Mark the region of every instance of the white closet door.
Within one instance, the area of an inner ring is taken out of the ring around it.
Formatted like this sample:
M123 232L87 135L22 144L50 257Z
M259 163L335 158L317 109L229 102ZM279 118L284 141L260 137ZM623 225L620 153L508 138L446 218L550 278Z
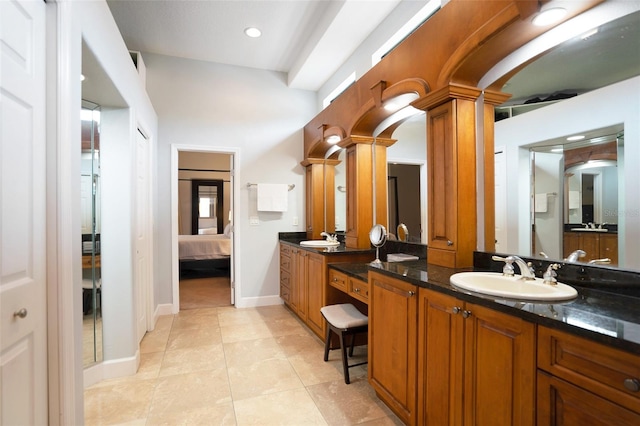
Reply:
M149 173L150 152L149 141L138 130L136 138L136 237L135 292L137 335L138 342L140 342L147 330L147 307L150 302L149 298L151 282L151 264L150 241L151 228L150 195L151 191Z
M1 202L0 231L1 242L0 253L0 423L4 425L48 424L47 402L46 290L45 139L45 2L19 0L15 1L0 1L0 197Z

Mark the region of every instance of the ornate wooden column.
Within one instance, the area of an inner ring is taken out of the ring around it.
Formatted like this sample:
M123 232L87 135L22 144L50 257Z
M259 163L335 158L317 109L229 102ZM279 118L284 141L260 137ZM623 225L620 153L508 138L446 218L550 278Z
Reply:
M476 161L476 113L475 101L481 93L481 89L450 83L449 85L430 93L412 104L416 107L427 111L427 154L428 218L427 263L456 268L473 266L473 253L477 244L477 225L476 196L477 184Z
M386 149L396 141L388 138L377 138L362 136L349 136L339 143L341 147L346 148L346 179L347 193L346 246L353 248L370 248L369 232L374 223L374 210L375 212L375 222L387 226L388 217L387 206L387 160Z

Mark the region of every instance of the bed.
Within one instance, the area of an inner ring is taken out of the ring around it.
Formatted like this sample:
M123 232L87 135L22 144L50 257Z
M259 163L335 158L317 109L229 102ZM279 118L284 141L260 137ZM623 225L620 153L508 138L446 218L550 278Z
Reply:
M231 252L231 241L228 235L224 234L202 234L200 235L179 235L179 248L180 276L195 272L200 275L205 274L218 276L224 273L229 274L229 263Z

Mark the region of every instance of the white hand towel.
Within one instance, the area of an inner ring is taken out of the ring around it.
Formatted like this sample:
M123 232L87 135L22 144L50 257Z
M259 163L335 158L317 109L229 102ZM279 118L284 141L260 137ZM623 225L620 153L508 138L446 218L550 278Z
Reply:
M258 184L257 185L257 211L286 212L288 208L288 185L284 184Z
M547 212L547 193L537 193L539 194L535 194L534 207L534 212L537 213Z
M579 191L575 191L571 190L570 192L569 190L569 199L568 201L569 205L569 209L578 209L580 206L580 195Z

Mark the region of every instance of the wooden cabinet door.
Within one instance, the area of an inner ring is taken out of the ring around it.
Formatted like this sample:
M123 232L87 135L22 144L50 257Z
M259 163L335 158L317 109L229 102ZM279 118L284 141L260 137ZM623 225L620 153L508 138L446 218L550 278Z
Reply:
M462 303L454 297L421 288L419 292L418 356L418 381L419 385L417 393L417 424L432 425L461 425L463 409L462 401L463 377L463 353L464 335L463 330L464 322L461 314Z
M538 371L537 380L537 426L556 425L594 425L637 426L640 422L640 414L636 413L572 384L542 371Z
M296 250L295 274L296 278L292 284L291 289L291 303L297 314L303 321L306 321L307 314L306 305L307 271L307 253L303 250Z
M407 282L388 277L378 273L369 271L369 338L368 367L369 381L376 393L396 414L406 424L413 425L416 421L417 353L417 287Z
M325 300L325 285L326 281L324 257L318 254L308 253L306 267L307 265L306 276L307 276L306 297L307 308L306 312L307 324L319 337L324 338L325 332L325 322L320 310L324 306Z
M429 229L428 247L451 251L456 249L457 233L457 157L456 138L454 132L455 110L453 101L432 109L428 113L427 159L428 163L427 169L430 176L428 183L429 212L428 213Z
M535 421L535 377L536 372L535 325L513 316L472 304L467 303L462 314L465 318L465 343L464 354L465 358L464 379L464 424L477 426L510 425L533 425Z
M586 252L585 257L580 259L582 261L587 262L594 259L598 259L600 255L600 248L599 244L600 236L596 233L583 232L580 236L581 247L580 248Z
M564 232L563 237L563 258L567 258L572 252L576 250L581 249L580 244L580 235L576 232Z
M611 265L618 265L618 238L617 234L600 234L600 258L609 258L611 261Z

